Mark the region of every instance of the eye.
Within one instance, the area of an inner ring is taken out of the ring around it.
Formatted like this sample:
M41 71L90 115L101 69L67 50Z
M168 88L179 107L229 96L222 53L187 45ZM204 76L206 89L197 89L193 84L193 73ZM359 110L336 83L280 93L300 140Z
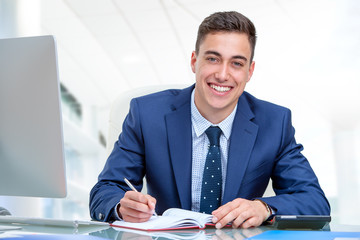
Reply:
M244 63L240 62L236 62L238 61L234 62L233 61L233 65L237 67L241 67L244 66Z
M217 59L213 57L207 57L206 60L210 62L217 62Z

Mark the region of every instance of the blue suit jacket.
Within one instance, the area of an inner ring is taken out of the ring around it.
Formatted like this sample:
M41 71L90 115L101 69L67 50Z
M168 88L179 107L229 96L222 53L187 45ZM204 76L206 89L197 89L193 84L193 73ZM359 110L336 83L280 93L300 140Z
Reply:
M108 221L112 220L114 207L129 189L122 179L127 177L139 191L142 187L142 178L146 176L148 189L148 193L157 199L156 210L159 214L171 207L191 209L192 138L192 132L190 102L194 85L183 90L169 90L133 99L130 104L130 111L123 124L123 129L103 170L99 176L99 180L92 190L90 196L90 207L91 217L97 220ZM228 158L227 174L222 205L237 198L244 198L249 199L260 198L272 207L279 214L330 214L330 206L307 159L301 154L302 146L296 143L294 136L295 131L291 123L291 114L288 109L256 99L245 91L239 99L231 134ZM267 198L261 198L271 177L273 181L273 186L276 196Z

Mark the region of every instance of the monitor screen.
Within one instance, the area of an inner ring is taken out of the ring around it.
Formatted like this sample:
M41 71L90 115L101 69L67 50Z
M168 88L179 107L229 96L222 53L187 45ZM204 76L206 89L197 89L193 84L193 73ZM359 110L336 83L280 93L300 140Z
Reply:
M61 114L56 45L53 36L32 37L5 39L0 39L0 195L11 196L56 197L66 197L66 183Z

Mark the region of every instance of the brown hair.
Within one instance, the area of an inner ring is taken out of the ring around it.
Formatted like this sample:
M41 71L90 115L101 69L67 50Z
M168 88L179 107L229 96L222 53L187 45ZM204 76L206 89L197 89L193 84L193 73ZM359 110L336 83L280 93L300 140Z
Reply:
M240 13L233 11L228 12L217 12L212 14L203 20L199 27L197 37L195 48L196 55L198 54L200 45L204 40L207 34L217 32L234 32L243 33L247 34L251 48L251 54L250 63L253 60L256 42L256 30L254 24L245 16Z

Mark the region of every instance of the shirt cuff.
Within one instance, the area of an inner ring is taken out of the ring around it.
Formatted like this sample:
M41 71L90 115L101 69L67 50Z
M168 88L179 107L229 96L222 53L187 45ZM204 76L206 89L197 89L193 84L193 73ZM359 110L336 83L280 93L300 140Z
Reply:
M271 207L269 205L269 208L271 212L271 213L267 220L265 221L271 221L275 215L276 214L275 210Z
M113 218L116 220L118 220L122 221L123 220L118 214L117 210L120 204L119 202L114 208L113 214Z

